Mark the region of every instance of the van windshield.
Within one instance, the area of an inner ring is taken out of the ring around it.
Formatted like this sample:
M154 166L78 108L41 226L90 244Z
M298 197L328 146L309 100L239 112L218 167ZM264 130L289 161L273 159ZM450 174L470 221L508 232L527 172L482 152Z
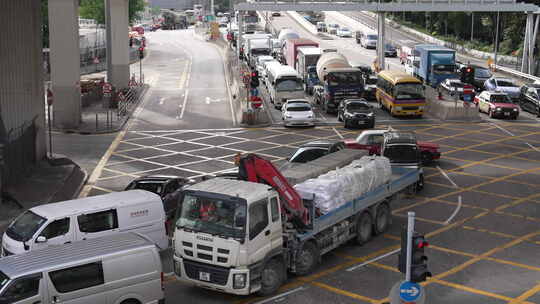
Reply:
M395 87L395 95L394 93L395 98L399 100L418 99L423 99L424 97L424 92L422 84L414 83L400 83L402 84L397 84Z
M179 219L176 224L178 228L182 228L206 233L226 238L230 237L237 239L243 239L245 231L246 213L247 208L245 203L238 201L227 200L223 198L199 196L188 192L184 197Z
M22 214L7 228L6 233L9 237L17 241L24 242L28 241L36 232L47 220L45 218L38 215L29 210L28 210Z
M276 91L296 91L303 90L303 85L301 80L297 78L287 78L285 79L280 79L276 80Z

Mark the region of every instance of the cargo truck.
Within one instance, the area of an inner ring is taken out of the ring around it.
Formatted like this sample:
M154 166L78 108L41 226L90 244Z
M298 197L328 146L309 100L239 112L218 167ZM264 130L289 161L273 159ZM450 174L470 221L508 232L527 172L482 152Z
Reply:
M364 93L364 87L362 73L359 69L351 67L346 58L341 54L334 51L324 51L319 59L316 67L319 80L323 85L324 91L321 98L317 99L321 102L322 109L327 113L336 113L340 102L345 99L350 98L361 98Z
M319 84L319 80L316 72L316 68L317 62L323 51L319 48L311 47L299 47L297 51L297 56L295 69L297 70L304 83L304 89L307 94L312 94L314 86Z
M422 83L435 87L444 80L451 78L458 78L456 71L456 57L455 50L445 47L436 45L424 44L414 45L412 53L413 75L424 82Z
M386 171L387 181L368 191L323 214L314 206L315 196L306 199L297 192L293 186L343 166L366 153L353 150L345 149L324 156L313 161L295 166L280 173L270 162L251 153L239 160L239 172L240 180L216 178L201 182L186 189L174 236L174 269L177 279L200 287L231 294L246 295L257 292L261 295L273 294L285 282L288 274L305 275L311 272L323 258L324 254L353 239L362 244L368 242L373 234L380 234L387 230L391 221L391 203L401 191L415 191L423 170L416 166L396 166ZM221 221L209 223L198 219L199 215L204 217L209 209L220 216ZM404 151L411 146L403 146Z
M290 67L296 68L296 63L298 52L299 47L305 48L309 47L318 48L319 44L309 39L299 38L301 39L289 39L285 40L283 47L283 54L285 58L287 65L292 66Z

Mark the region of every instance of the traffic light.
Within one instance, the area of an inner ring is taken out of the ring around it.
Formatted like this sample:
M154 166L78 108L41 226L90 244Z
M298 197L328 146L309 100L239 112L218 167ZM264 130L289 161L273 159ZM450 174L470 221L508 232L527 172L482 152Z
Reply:
M473 67L467 66L468 67L463 67L461 70L461 82L466 83L473 84L474 82L474 69Z
M129 40L129 47L131 48L133 45L133 38L130 37Z
M254 71L251 73L250 86L252 88L257 88L260 84L258 75L258 71Z
M145 48L141 47L138 49L139 53L139 59L143 59L144 57L144 49Z
M432 275L428 269L427 262L428 258L424 253L424 248L429 246L429 243L425 239L424 235L421 235L415 232L412 239L412 248L411 257L412 255L411 264L411 281L417 283L426 281L427 277L431 277Z
M416 232L414 232L412 240L411 257L411 267L410 271L411 277L411 282L417 282L415 283L426 281L427 277L431 277L432 275L428 269L427 262L428 258L424 253L424 248L429 246L429 244L425 239L424 235L419 234ZM401 232L401 250L398 257L398 270L402 273L406 274L407 248L407 231L404 227Z

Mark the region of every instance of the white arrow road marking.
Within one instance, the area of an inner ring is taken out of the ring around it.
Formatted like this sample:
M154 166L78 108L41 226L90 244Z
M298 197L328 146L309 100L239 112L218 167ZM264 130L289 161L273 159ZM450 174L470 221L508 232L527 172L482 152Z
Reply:
M221 99L217 98L218 99L213 99L209 97L208 98L207 96L205 100L206 104L217 103L221 102Z

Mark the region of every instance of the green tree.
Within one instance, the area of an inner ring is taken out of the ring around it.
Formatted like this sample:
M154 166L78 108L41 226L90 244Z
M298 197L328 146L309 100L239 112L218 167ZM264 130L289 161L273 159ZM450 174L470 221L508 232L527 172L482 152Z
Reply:
M105 0L80 0L80 6L79 13L82 18L93 19L100 24L105 24ZM129 0L129 23L132 24L135 20L139 18L140 13L145 9L145 0Z
M49 32L48 11L48 0L42 0L41 3L42 24L42 42L43 48L49 48Z

